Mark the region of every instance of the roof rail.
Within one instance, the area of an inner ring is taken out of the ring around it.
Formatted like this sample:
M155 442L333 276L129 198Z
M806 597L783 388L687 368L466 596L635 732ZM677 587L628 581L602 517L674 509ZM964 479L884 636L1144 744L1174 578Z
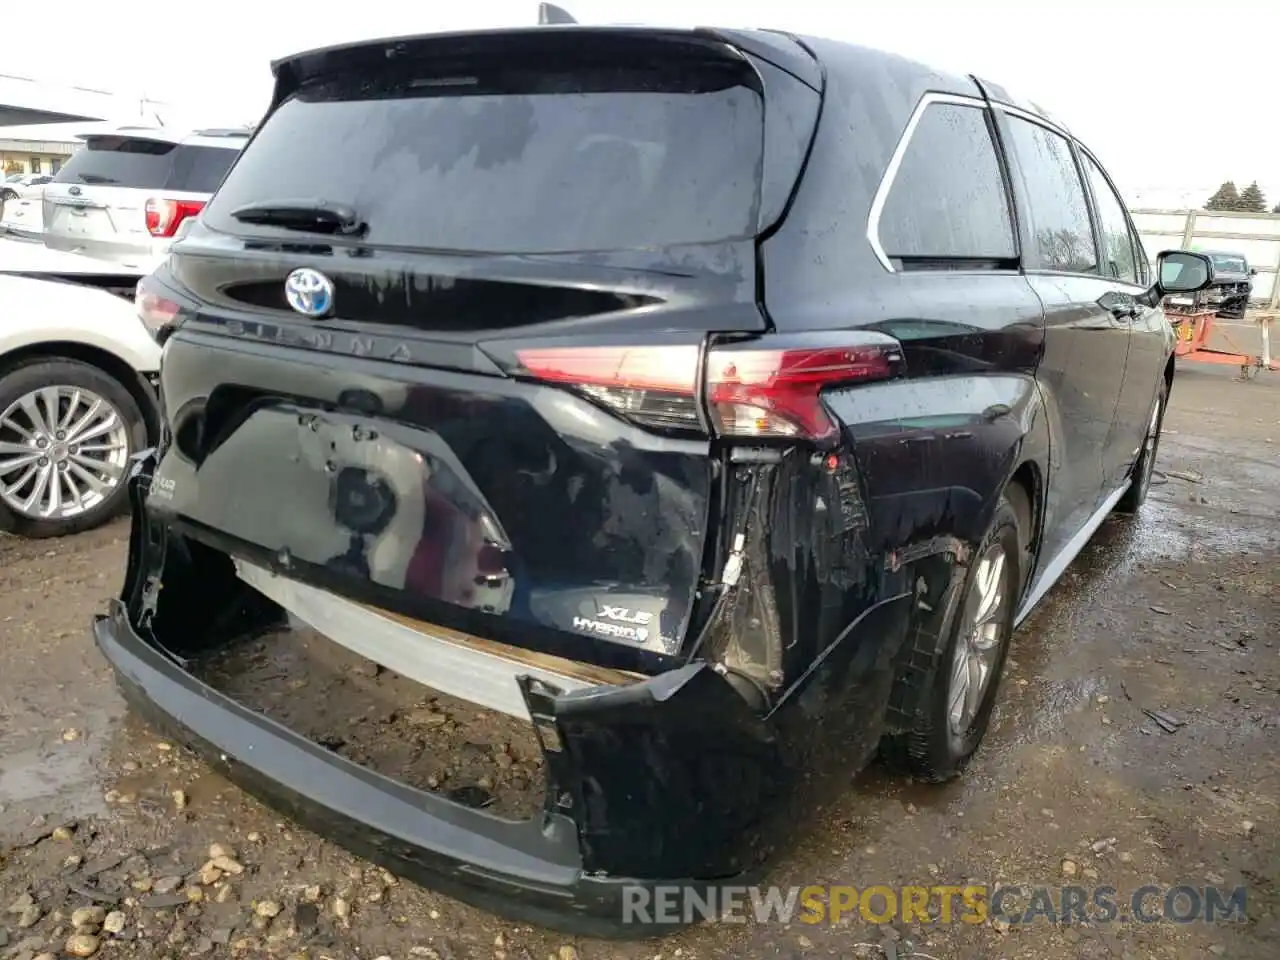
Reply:
M543 2L539 3L538 21L539 25L577 24L577 20L572 15L562 8L552 3Z

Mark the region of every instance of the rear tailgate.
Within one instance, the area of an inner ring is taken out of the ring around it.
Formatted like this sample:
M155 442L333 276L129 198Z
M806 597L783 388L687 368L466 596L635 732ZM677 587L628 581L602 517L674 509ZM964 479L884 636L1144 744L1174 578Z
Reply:
M47 245L54 249L76 252L95 243L125 243L143 245L149 242L144 215L145 192L135 189L104 186L55 183L47 187L43 198L44 230Z
M590 39L554 31L400 42L386 55L376 44L329 55L328 68L290 88L290 64L281 65L277 104L195 227L149 284L160 317L178 314L161 377L174 442L158 467L149 505L238 556L355 599L470 634L626 670L650 672L670 663L704 608L699 599L716 545L721 469L699 392L707 341L712 334L759 335L768 325L757 305L756 237L761 217L766 105L758 68L731 45L690 34L601 31ZM367 227L358 239L245 222L237 210L312 197L356 211ZM330 288L317 318L291 310L285 282L298 269L313 269ZM785 155L802 158L809 133L787 117L786 135L803 140Z

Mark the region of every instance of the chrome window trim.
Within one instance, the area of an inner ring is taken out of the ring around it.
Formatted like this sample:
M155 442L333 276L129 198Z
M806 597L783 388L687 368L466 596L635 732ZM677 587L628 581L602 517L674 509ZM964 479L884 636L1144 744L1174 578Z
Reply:
M1135 245L1134 254L1136 266L1140 274L1133 285L1147 288L1151 285L1149 275L1151 271L1150 264L1146 260L1146 252L1141 240L1141 234L1130 210L1107 170L1090 150L1077 139L1076 146L1082 157L1091 162L1111 189L1112 193L1120 204L1131 236L1131 243Z
M1074 136L1064 128L1043 116L1002 102L993 103L994 108L1007 114L1043 127L1057 134L1070 142L1079 146L1078 142Z
M1046 273L1114 280L1119 278L1108 278L1103 274L1101 261L1103 252L1098 245L1101 238L1095 200L1092 195L1092 186L1089 181L1087 172L1080 160L1088 153L1074 136L1064 128L1034 113L1003 103L995 103L994 107L1008 115L1040 127L1066 141L1083 192L1090 231L1098 262L1095 272L1067 271L1041 267L1026 268L1026 273Z
M911 114L887 165L871 204L866 231L866 238L873 252L883 268L890 273L896 272L880 241L879 234L880 219L889 193L894 183L914 133L928 107L935 104L951 104L986 110L988 105L981 97L931 92L923 95ZM993 142L993 150L998 151L998 146Z

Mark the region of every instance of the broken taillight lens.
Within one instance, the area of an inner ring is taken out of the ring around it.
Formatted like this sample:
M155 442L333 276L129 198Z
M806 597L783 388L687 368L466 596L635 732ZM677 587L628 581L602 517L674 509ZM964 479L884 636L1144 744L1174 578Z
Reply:
M707 352L701 388L712 430L717 436L760 439L789 438L822 441L832 438L838 429L822 403L821 392L829 387L889 378L899 374L903 360L900 344L886 335L870 332L789 339L778 337L712 346ZM656 346L598 346L531 348L516 351L523 373L543 381L570 386L637 424L655 428L699 429L702 425L698 401L701 349L694 345L664 345Z

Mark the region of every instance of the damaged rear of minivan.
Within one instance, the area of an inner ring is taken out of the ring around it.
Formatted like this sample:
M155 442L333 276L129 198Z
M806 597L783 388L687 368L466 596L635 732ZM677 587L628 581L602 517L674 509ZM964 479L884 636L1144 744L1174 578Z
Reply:
M758 868L798 813L796 785L831 751L852 771L874 750L914 598L909 565L886 563L868 542L859 466L823 391L900 376L902 344L873 329L784 334L772 326L758 245L784 217L809 152L823 100L823 70L799 41L768 33L549 28L365 42L279 61L272 108L201 217L138 291L139 311L163 343L163 442L134 466L133 527L124 596L94 630L133 704L266 800L396 872L504 914L600 934L617 928L628 887L738 879ZM375 773L205 684L195 666L230 645L269 635L287 621L306 624L329 640L414 682L531 725L544 758L546 806L531 820L511 821Z

